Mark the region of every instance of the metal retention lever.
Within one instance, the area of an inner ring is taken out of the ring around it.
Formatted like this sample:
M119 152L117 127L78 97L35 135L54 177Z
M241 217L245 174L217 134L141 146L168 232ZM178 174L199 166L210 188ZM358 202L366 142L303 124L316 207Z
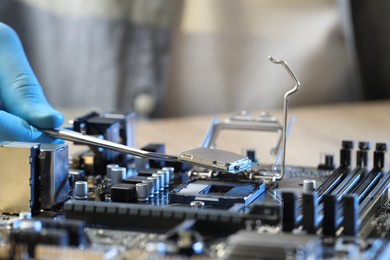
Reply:
M275 60L273 57L269 56L269 60L274 63L277 64L281 64L286 70L295 83L294 87L285 93L284 97L283 112L284 110L283 121L283 127L282 148L282 155L281 170L281 174L277 176L276 177L277 180L282 180L285 174L285 165L286 149L287 135L288 107L288 98L299 90L300 86L300 82L296 76L285 61L281 60Z

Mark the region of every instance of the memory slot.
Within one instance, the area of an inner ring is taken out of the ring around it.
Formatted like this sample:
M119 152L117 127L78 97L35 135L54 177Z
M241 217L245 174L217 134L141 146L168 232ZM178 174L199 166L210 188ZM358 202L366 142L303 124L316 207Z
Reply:
M336 236L336 232L340 227L343 221L343 217L342 212L343 203L342 198L357 186L362 177L365 173L367 169L358 167L351 172L338 186L332 193L328 195L324 195L323 202L323 224L322 222L323 235L328 236Z
M378 183L380 179L383 175L381 169L374 169L367 174L367 175L351 193L356 194L358 198L358 201L361 202L368 194L374 186Z
M372 190L366 197L364 200L359 203L358 196L355 194L347 194L343 199L343 215L344 219L343 224L343 236L353 238L357 236L359 231L359 227L368 222L375 213L380 205L386 201L387 197L387 190L390 184L390 174L387 173Z
M336 190L329 195L325 195L323 201L323 234L326 236L336 236L336 233L344 221L343 210L343 204L342 197L347 194L353 194L356 198L359 203L376 187L382 175L381 169L373 169L356 187L359 177L364 175L359 174L355 175L355 178L351 178L351 182L347 183L347 177L344 181ZM346 190L351 190L355 186L353 193Z

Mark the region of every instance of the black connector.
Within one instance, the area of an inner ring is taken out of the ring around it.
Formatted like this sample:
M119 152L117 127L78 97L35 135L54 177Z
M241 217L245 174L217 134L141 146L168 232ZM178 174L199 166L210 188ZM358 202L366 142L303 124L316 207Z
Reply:
M340 166L343 167L350 167L351 165L351 150L352 150L354 146L354 142L352 141L344 141L346 140L342 141L342 148L340 151Z
M323 235L326 236L330 236L335 237L341 221L340 220L340 216L338 209L338 204L337 197L334 195L325 195L323 199L324 206L323 231Z
M373 167L379 169L380 169L384 168L385 164L385 153L387 150L387 144L385 143L377 143L376 145L376 149L374 152L374 163Z
M368 165L368 152L371 146L369 142L359 142L358 146L359 148L359 150L357 152L357 159L356 163L357 167L366 168Z
M297 196L295 193L291 192L283 192L282 194L283 206L282 228L283 232L291 232L296 226L298 217L298 213Z
M347 237L351 237L356 238L358 234L359 228L359 204L358 199L356 195L346 195L343 199L343 214L344 218L343 221L343 235Z
M318 165L318 169L321 170L334 170L335 168L334 160L334 156L331 154L325 154L325 162L321 164Z
M314 193L304 193L302 196L302 213L303 217L302 221L303 229L307 231L310 234L315 234L318 228L318 224L320 223L318 215L318 196L316 192L312 192Z

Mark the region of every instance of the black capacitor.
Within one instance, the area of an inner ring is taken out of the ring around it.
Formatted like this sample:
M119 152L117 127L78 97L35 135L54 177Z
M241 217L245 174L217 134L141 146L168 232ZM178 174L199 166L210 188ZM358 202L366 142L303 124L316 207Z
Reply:
M134 184L119 183L117 184L112 186L111 189L111 200L114 202L132 202L137 200L136 189L136 185Z
M134 184L141 183L146 180L147 180L147 177L145 176L133 176L131 177L130 177L124 180L123 182L129 184Z
M147 169L142 169L138 170L138 176L149 177L151 177L153 174L158 173L156 172L161 169L157 168L149 168Z

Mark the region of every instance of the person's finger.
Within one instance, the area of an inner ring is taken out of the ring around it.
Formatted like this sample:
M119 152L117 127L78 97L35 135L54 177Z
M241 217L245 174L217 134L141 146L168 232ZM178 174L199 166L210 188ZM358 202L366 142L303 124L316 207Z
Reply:
M49 143L62 143L62 140L53 138L46 135L41 131L35 127L29 124L24 120L14 115L8 113L4 111L0 111L0 140L5 141L21 141L26 142Z
M0 23L0 98L6 111L24 119L30 124L42 128L52 128L60 126L63 122L64 118L62 114L51 107L44 95L40 85L31 68L27 59L20 41L16 33L7 25Z

